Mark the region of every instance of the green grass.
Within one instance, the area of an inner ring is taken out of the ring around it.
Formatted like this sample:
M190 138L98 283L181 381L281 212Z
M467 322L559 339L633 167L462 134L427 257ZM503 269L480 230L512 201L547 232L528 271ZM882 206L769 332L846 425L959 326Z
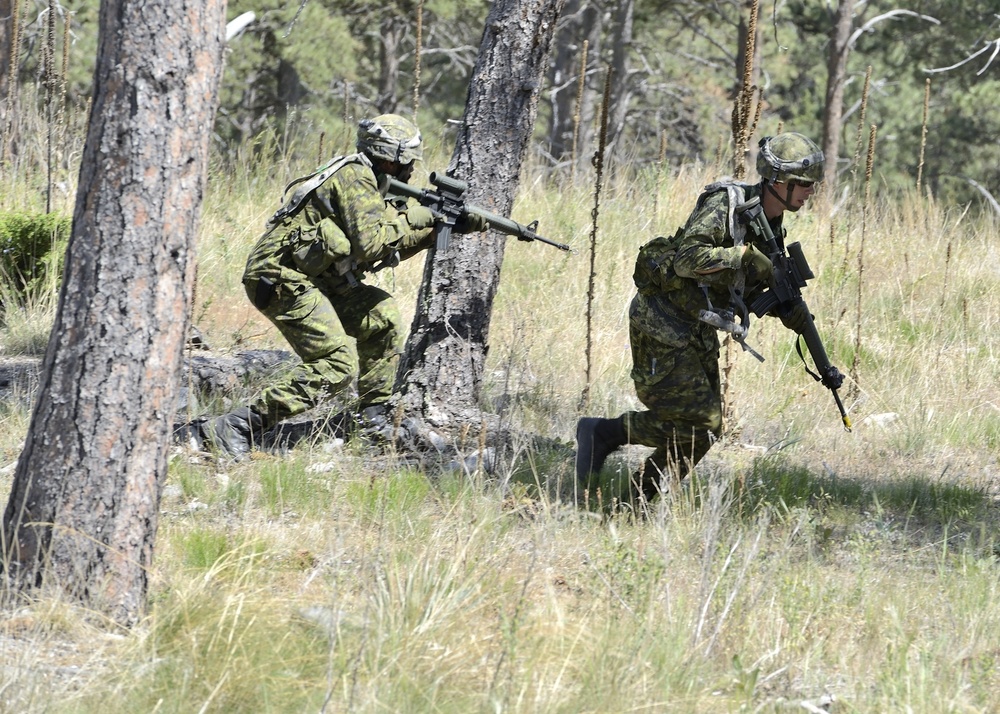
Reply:
M782 712L834 695L833 711L993 711L1000 707L1000 566L997 562L997 415L999 279L992 268L998 222L906 196L879 197L867 224L858 381L842 389L855 429L845 432L829 393L804 373L787 332L770 320L755 321L750 341L767 362L738 355L732 375L733 427L687 482L647 511L610 510L648 451L635 446L613 455L599 481L602 502L577 503L572 440L582 394L589 385L588 415L609 416L638 407L631 384L626 312L635 252L643 241L679 226L714 167L673 167L657 184L647 176L610 180L602 204L594 316L592 384L584 376L590 185L550 181L529 166L514 217L539 221L542 235L574 245L572 256L538 244L509 243L493 316L485 401L530 435L501 456L496 473L451 471L352 446L335 450L324 441L302 443L284 457L262 454L232 465L174 454L162 503L147 617L125 633L57 598L7 602L0 614L0 712L626 712ZM277 332L247 304L239 283L239 269L279 191L298 169L248 153L242 164L212 170L202 223L194 321L221 351L284 346ZM805 290L832 359L846 371L855 355L860 207L847 205L831 219L817 209L788 218L790 236L802 241L817 279ZM0 486L8 486L29 420L29 394L0 401ZM0 332L3 355L41 350L20 331L47 335L55 305L53 288ZM419 260L402 264L390 282L409 324L422 267ZM243 400L258 386L248 383L230 398ZM949 237L954 237L946 279L942 268ZM428 170L447 163L432 148ZM466 438L465 456L476 450L478 433Z

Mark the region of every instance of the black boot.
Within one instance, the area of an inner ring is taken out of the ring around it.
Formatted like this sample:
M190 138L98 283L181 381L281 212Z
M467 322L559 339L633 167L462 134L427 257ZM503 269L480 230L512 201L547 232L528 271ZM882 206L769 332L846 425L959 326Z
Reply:
M255 446L260 446L262 436L265 430L265 421L262 415L250 407L243 407L226 414L209 419L201 425L204 446L224 452L237 459L242 458Z
M607 457L614 451L628 442L622 418L608 419L584 417L578 421L576 435L577 444L576 465L576 476L579 483L586 486L591 476L601 470Z
M397 431L393 420L394 414L387 402L360 406L343 410L332 418L332 434L347 441L357 438L361 438L373 443L392 443L394 431L405 432L402 427Z

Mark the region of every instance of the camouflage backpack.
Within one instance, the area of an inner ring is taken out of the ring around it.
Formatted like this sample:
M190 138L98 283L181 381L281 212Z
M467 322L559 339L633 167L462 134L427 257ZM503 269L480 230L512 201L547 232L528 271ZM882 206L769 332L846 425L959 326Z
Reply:
M683 227L670 237L658 236L641 247L637 257L633 279L639 292L645 294L656 292L670 292L681 287L684 279L677 276L672 267L677 248L684 235ZM736 246L743 245L747 229L735 216L735 208L745 201L746 192L750 185L734 181L726 178L706 186L699 198L692 215L700 209L712 194L725 190L729 197L728 230Z

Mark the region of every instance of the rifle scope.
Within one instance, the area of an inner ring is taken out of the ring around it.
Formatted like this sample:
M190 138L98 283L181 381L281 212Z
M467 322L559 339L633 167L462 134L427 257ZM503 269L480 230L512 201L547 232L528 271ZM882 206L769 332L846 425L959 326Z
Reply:
M468 188L467 182L442 174L436 172L432 172L429 177L429 181L438 188L453 195L458 196L463 195Z
M815 277L809 265L799 242L787 244L786 249L788 254L797 270L800 279L799 286L804 287L807 281Z

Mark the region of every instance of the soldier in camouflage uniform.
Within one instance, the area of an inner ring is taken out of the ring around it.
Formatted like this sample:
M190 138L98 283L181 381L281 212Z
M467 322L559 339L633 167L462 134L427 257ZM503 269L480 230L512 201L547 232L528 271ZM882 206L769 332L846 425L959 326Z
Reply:
M764 245L749 240L754 236L740 221L733 208L754 197L760 197L765 215L780 246L784 245L783 212L799 210L813 193L813 185L822 179L824 156L818 147L802 134L786 133L761 140L757 168L762 182L752 185L723 181L707 186L685 226L671 238L660 237L641 247L633 276L638 290L630 306L630 339L633 358L632 380L645 410L627 412L613 419L583 417L577 424L576 475L582 486L588 486L592 475L599 472L609 454L624 444L638 444L656 448L633 480L633 493L651 500L660 490L663 476L680 480L697 464L720 434L722 418L719 360L720 344L715 327L701 319L702 310L735 309L741 300L748 304L766 287L773 270ZM808 312L804 302L783 308L778 316L787 327L801 333Z
M242 282L250 300L278 329L302 362L266 389L254 403L203 423L202 440L237 457L258 444L263 433L281 420L315 407L322 398L340 395L357 377L359 412L371 421L384 416L385 405L390 397L403 336L400 312L390 293L362 281L365 273L399 263L432 245L435 217L426 206L400 207L386 199L387 176L407 182L416 161L422 158L421 135L416 126L402 116L388 114L359 122L356 154L335 158L312 175L298 179L287 187L284 205L274 215L248 258ZM459 233L485 229L482 219L466 214L454 230Z

